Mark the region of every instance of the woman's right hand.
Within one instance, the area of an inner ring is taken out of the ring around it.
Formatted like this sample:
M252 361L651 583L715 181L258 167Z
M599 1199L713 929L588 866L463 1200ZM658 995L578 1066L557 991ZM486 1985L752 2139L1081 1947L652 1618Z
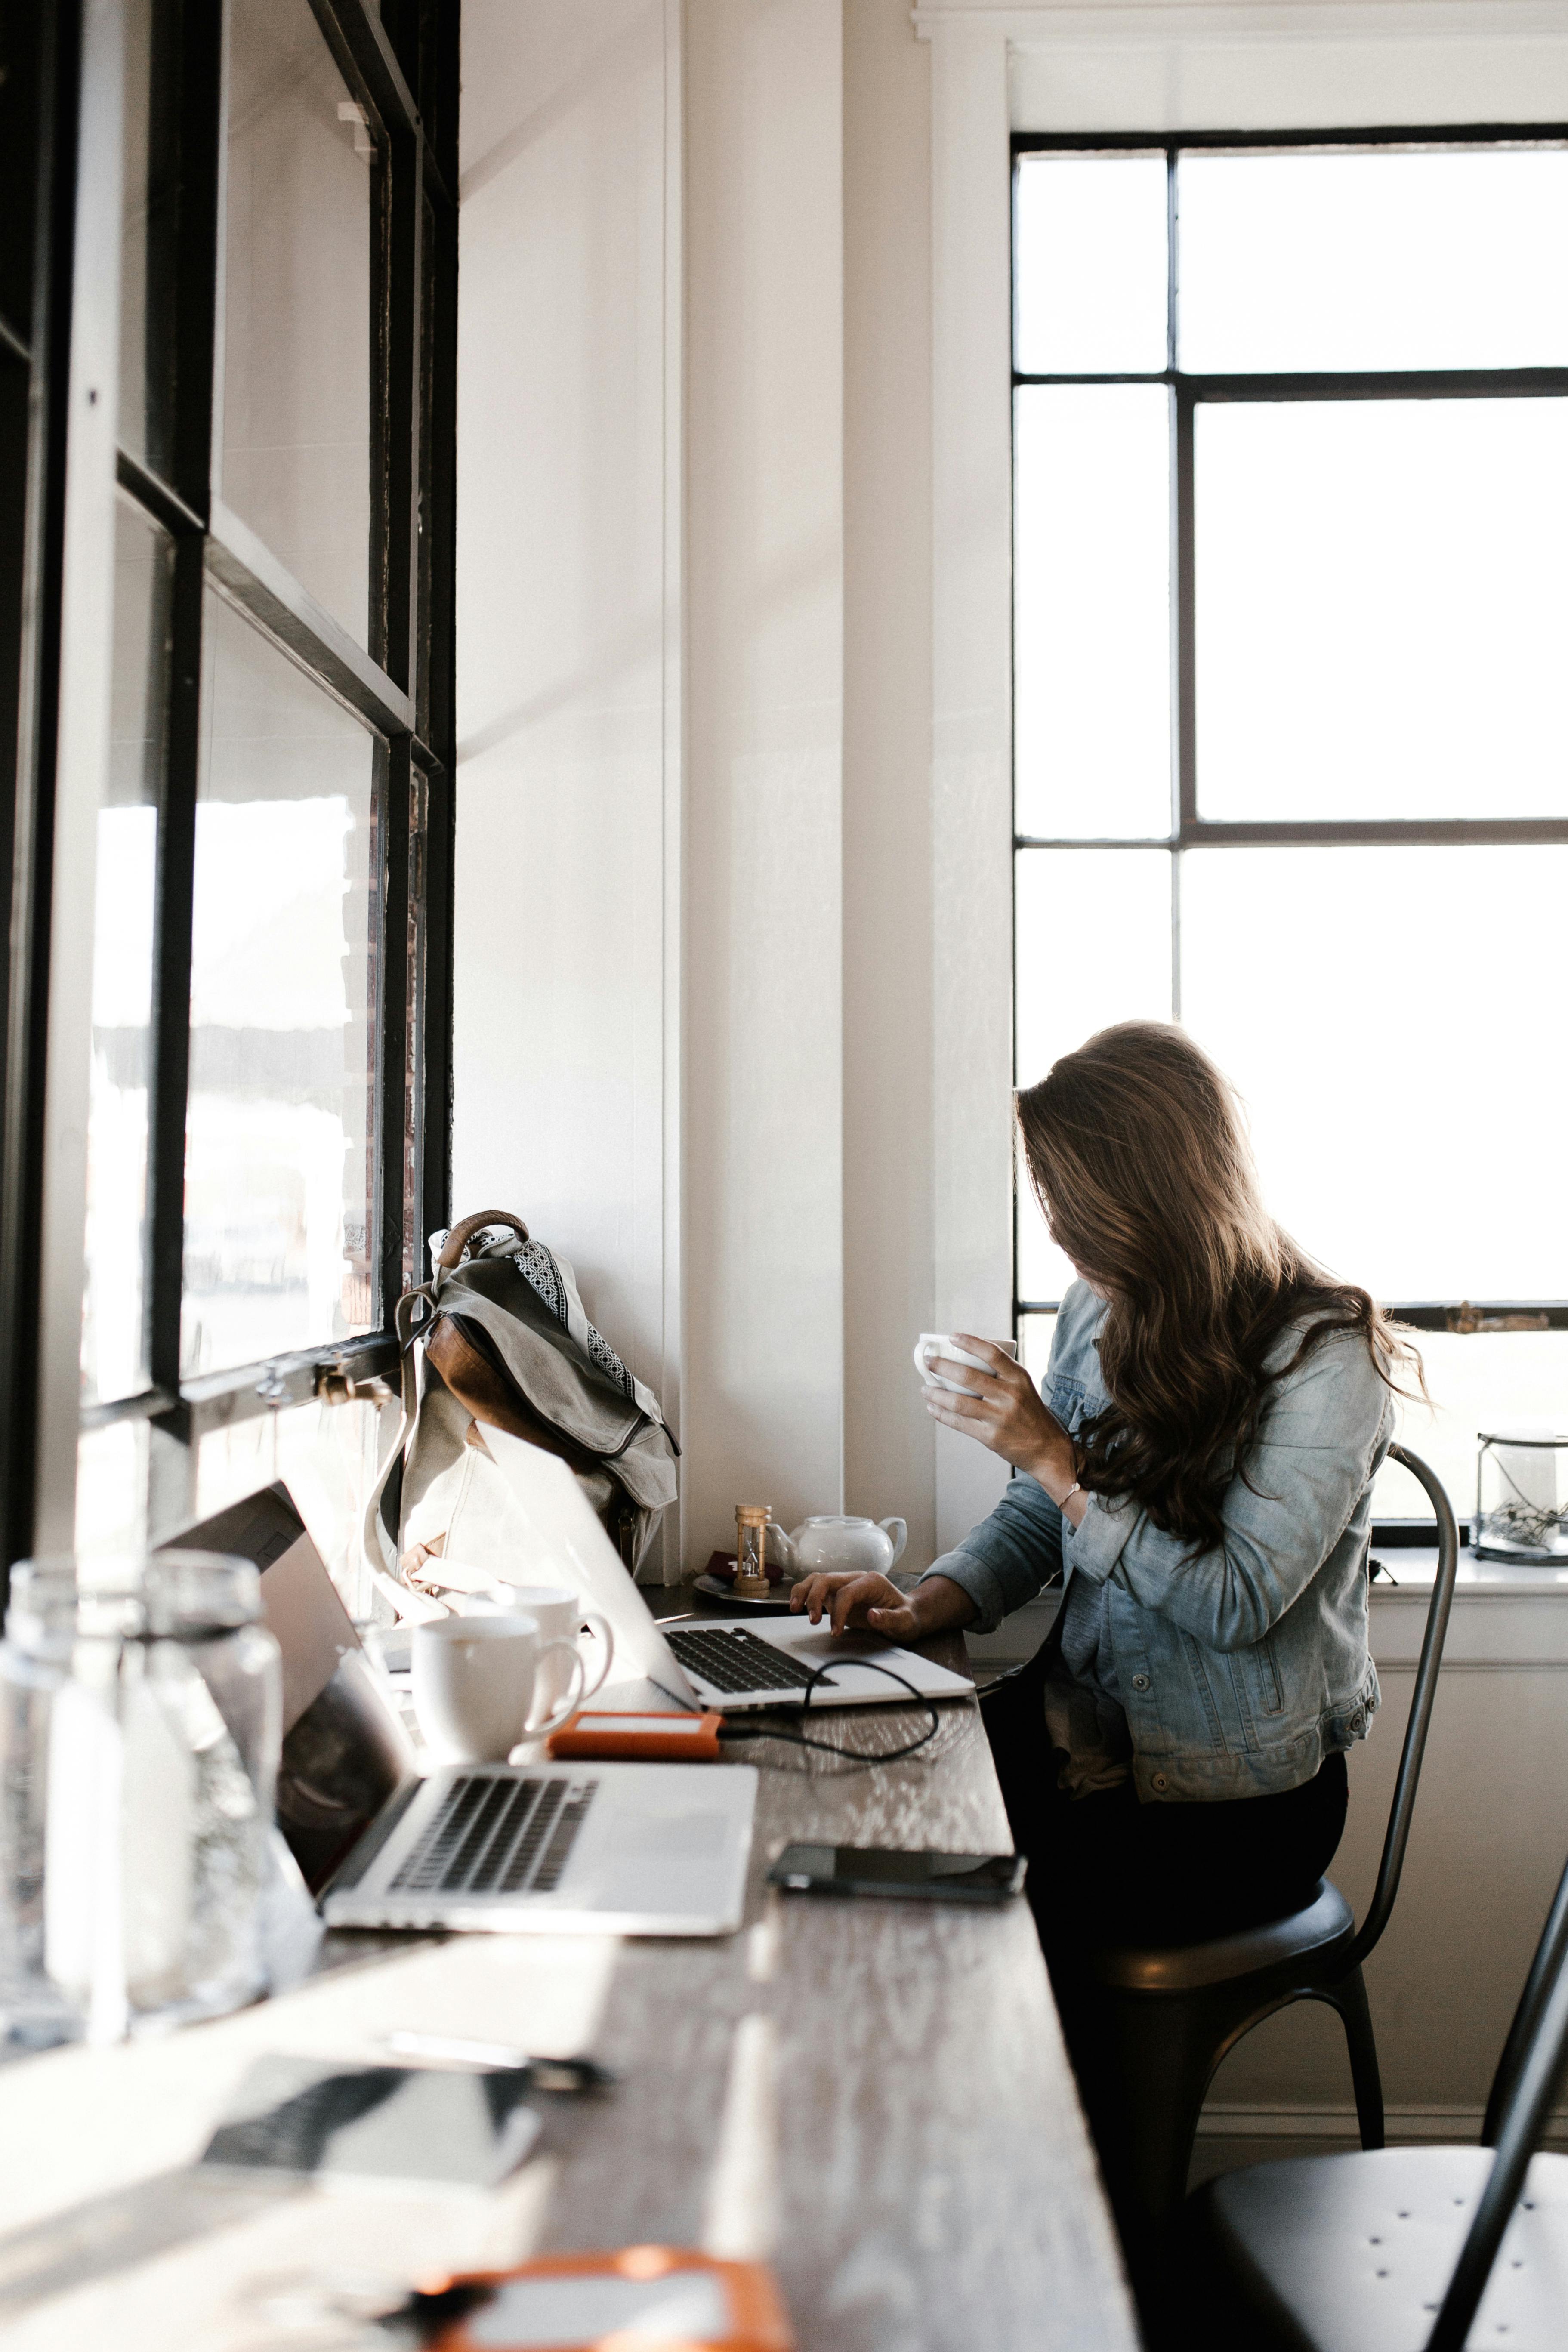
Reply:
M834 1633L862 1626L900 1642L917 1642L935 1633L970 1622L977 1612L972 1598L949 1579L940 1576L924 1580L908 1594L885 1575L875 1572L818 1572L793 1586L789 1601L793 1612L806 1612L815 1625L827 1615Z

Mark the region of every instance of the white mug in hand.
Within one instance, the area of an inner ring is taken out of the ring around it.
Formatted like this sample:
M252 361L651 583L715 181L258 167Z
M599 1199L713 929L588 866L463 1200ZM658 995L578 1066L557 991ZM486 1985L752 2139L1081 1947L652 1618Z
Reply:
M951 1334L921 1333L912 1352L915 1367L928 1383L952 1392L973 1395L981 1392L937 1373L931 1366L935 1358L943 1358L987 1370L983 1359L958 1345ZM1009 1357L1016 1359L1016 1343L1012 1341L992 1342Z
M582 1706L597 1693L607 1677L614 1654L614 1634L604 1615L584 1606L576 1591L563 1586L521 1585L494 1580L490 1587L493 1606L534 1617L547 1641L567 1643L582 1666L583 1686L574 1705ZM571 1656L563 1651L542 1658L536 1676L533 1715L542 1717L550 1713L571 1685ZM537 1736L542 1726L530 1718L529 1736ZM584 1652L583 1638L585 1632L591 1638L593 1646Z
M415 1626L412 1638L413 1692L416 1717L425 1739L445 1762L502 1762L525 1737L543 1735L558 1727L581 1703L584 1678L582 1662L571 1640L543 1638L536 1617L519 1612L447 1616ZM570 1658L571 1688L542 1722L531 1723L539 1667L562 1651Z

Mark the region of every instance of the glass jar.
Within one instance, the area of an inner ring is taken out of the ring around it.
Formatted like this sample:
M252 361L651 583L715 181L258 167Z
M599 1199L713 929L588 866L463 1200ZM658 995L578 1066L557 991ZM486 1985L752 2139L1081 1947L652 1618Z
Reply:
M23 1779L43 1791L41 1962L47 1984L96 2042L232 2011L266 1989L261 1931L282 1712L279 1651L261 1621L259 1575L253 1563L216 1554L174 1551L94 1564L77 1584L68 1633L57 1610L37 1664L50 1676L47 1728L35 1722ZM38 1620L24 1577L21 1638ZM5 1890L20 1915L21 1874ZM58 1577L67 1563L33 1567Z
M1519 1428L1479 1436L1477 1509L1471 1549L1479 1558L1523 1565L1568 1566L1568 1439L1548 1428Z
M81 2009L48 1975L45 1964L45 1875L47 1773L52 1713L56 1695L68 1675L76 1616L77 1587L74 1569L23 1562L12 1570L4 1641L0 1641L0 2039L37 2049L79 2038L86 2021Z

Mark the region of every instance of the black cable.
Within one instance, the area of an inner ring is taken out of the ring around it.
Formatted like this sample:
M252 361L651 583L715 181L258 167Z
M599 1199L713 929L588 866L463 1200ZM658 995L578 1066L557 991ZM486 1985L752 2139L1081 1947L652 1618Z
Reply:
M809 1677L802 1709L808 1712L815 1689L821 1684L830 1682L833 1663L870 1668L899 1683L930 1715L931 1722L919 1737L897 1748L869 1754L810 1738L803 1734L767 1726L730 1727L728 1717L721 1726L718 1737L722 1740L752 1740L769 1738L845 1759L870 1763L899 1761L917 1752L935 1738L940 1728L941 1717L933 1703L896 1670L868 1658L837 1661L818 1668L806 1668Z

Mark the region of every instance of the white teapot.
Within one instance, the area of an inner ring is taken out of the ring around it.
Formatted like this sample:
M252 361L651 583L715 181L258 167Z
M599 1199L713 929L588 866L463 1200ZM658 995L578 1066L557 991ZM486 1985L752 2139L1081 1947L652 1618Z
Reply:
M793 1575L801 1577L816 1572L887 1572L902 1554L907 1541L907 1525L901 1517L890 1517L879 1522L863 1517L822 1515L806 1517L789 1536L770 1525L767 1537L768 1552Z

